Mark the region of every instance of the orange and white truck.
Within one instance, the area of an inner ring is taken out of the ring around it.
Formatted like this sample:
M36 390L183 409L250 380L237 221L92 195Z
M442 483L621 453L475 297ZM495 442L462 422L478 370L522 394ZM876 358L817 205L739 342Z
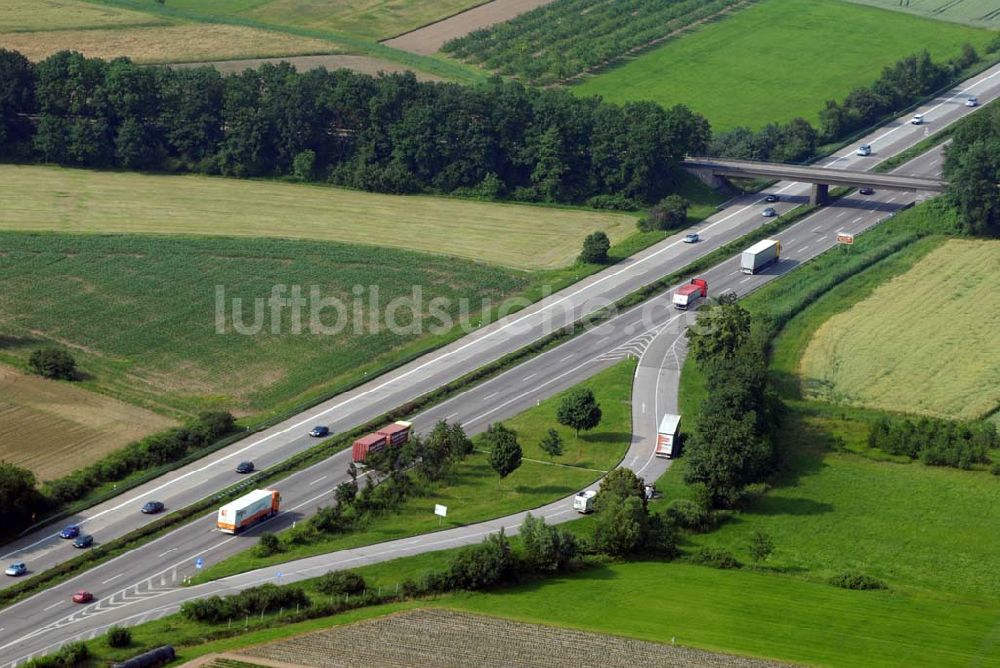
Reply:
M699 278L694 278L687 284L680 287L673 294L672 302L675 308L682 310L687 310L699 300L707 297L708 289L708 285L706 280Z
M231 534L235 534L265 519L272 517L278 513L281 499L279 492L272 490L255 490L221 507L218 512L217 526L220 531Z

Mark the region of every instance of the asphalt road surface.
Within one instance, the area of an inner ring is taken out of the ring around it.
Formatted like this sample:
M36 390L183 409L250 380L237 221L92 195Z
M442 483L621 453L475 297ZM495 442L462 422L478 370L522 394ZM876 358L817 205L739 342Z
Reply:
M595 295L613 299L678 268L762 223L760 195L740 200L697 227L705 241L689 245L674 237L507 320L483 329L453 345L273 428L91 511L81 518L98 539L123 533L147 520L136 511L143 501L154 497L177 509L234 482L233 465L241 459L254 459L259 467L272 465L314 442L303 434L312 424L324 423L341 432L405 401L405 385L414 397L444 383L450 370L457 377L496 357L515 338L514 350L544 333L546 310L561 309L580 315L604 304ZM489 522L303 560L192 588L181 588L182 578L195 573L195 558L211 563L252 544L254 531L234 538L214 531L214 514L202 518L155 541L0 612L0 663L16 663L74 638L92 637L116 622L133 624L173 612L183 600L268 581L290 582L331 570L476 542L491 531L519 526L523 513ZM630 310L580 336L418 416L417 425L429 426L439 417L462 423L472 434L590 376L628 355L640 356L633 392L634 435L623 464L654 481L670 462L651 456L658 415L676 409L676 380L684 352L682 332L686 316L671 309L668 294ZM741 274L735 257L704 273L713 295L731 289L742 295L829 248L837 231L861 232L915 199L916 194L879 192L869 197L853 195L823 209L778 235L784 249L782 262L755 277ZM911 126L902 118L864 140L882 160L919 141L930 126L936 130L972 110L963 106L965 94L976 94L984 104L1000 93L1000 66L923 108L927 126ZM286 526L328 501L336 484L344 479L348 456L345 452L277 484L285 499L283 513L266 525L269 531ZM33 550L40 563L57 562L73 549L47 533L29 539L16 556ZM939 149L901 167L894 173L933 177L940 175L941 154ZM780 183L770 191L781 193L780 212L807 198L809 185ZM569 497L532 512L555 522L574 518ZM853 155L853 148L823 163L858 169L877 161ZM88 606L73 606L70 593L82 587L93 591L98 600Z

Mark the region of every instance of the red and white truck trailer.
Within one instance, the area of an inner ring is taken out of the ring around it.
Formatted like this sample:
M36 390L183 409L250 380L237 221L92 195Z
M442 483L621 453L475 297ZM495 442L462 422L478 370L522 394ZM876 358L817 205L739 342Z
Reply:
M658 431L654 454L658 457L667 458L671 458L679 454L679 427L681 416L674 414L665 414L661 421Z
M281 499L279 492L272 490L255 490L221 507L218 512L217 526L219 530L225 533L234 534L278 513Z
M700 299L707 297L708 284L706 280L698 278L694 278L686 285L680 287L674 292L672 301L675 308L682 310L687 310Z
M361 437L354 442L352 451L353 461L357 463L364 463L369 453L374 453L382 451L388 446L396 447L404 444L409 441L412 428L411 422L397 421L375 432Z

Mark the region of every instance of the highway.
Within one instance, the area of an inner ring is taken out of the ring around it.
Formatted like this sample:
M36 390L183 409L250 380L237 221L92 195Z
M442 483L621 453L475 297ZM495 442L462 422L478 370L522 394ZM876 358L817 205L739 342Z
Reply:
M458 376L483 364L480 355L494 354L517 338L515 349L540 336L547 308L580 314L603 304L596 298L612 299L679 267L762 223L760 197L744 198L696 227L706 240L690 246L672 238L501 323L490 326L430 356L312 410L269 431L259 434L86 514L86 527L100 538L130 529L147 519L136 511L143 500L156 497L174 509L234 482L234 462L248 458L266 467L313 443L304 433L313 423L327 423L340 432L402 402L407 390L417 396L442 383L435 380L450 371ZM316 558L193 588L180 588L180 579L194 572L194 559L200 556L210 563L249 545L253 536L228 537L214 532L212 516L206 516L145 546L0 612L0 663L16 662L75 637L88 637L112 623L133 623L171 612L184 599L283 575L287 582L345 564L357 565L475 541L496 527L518 525L519 516ZM623 463L653 480L665 469L667 462L649 456L657 417L676 401L676 372L683 354L681 333L685 318L669 307L669 294L628 311L582 335L418 416L417 425L428 426L440 417L463 423L471 434L483 430L488 423L514 415L540 399L576 383L629 354L642 355L635 382L633 442ZM877 192L871 197L850 196L812 215L779 235L786 250L782 264L760 276L749 277L739 274L732 259L705 273L713 294L731 288L742 295L830 247L837 230L860 232L913 199L909 194ZM280 483L286 510L268 528L284 526L328 501L334 485L343 478L348 456L345 452ZM882 159L923 139L923 128L909 125L898 120L865 140ZM937 129L970 111L961 104L964 90L930 104L924 112L929 126ZM1000 68L994 68L964 88L985 102L995 97L1000 87ZM940 150L903 166L893 173L932 177L940 174ZM73 549L59 540L35 535L37 556L55 562ZM790 207L805 198L809 186L780 183L772 191L783 194L779 207ZM851 147L827 162L856 168L876 161L854 155ZM555 521L573 518L565 500L537 511ZM100 600L86 607L68 602L71 591L88 587Z

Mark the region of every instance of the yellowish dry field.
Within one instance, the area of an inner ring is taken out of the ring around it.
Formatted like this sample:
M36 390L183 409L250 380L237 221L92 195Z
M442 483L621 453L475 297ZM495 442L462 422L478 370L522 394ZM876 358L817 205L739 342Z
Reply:
M0 365L0 461L6 461L31 469L41 480L52 479L71 472L132 441L174 424L169 418L63 382L50 381L23 373L8 366Z
M165 19L145 13L104 6L77 0L3 0L0 4L0 33L6 33L26 31L48 31L78 28L111 27L133 25L151 25L168 23ZM7 46L7 36L0 37L0 46Z
M175 176L91 171L42 166L0 165L0 230L249 236L316 239L411 249L466 258L522 269L558 268L572 264L586 235L603 229L614 243L633 233L636 219L628 214L480 202L424 196L383 195L328 187L195 176Z
M7 48L17 50L35 62L62 50L76 50L89 57L112 58L126 55L138 63L159 63L269 57L273 56L334 53L342 51L339 46L326 40L305 38L292 35L247 27L217 24L186 24L180 25L108 29L66 30L26 33L13 33L0 36L0 42Z
M976 418L995 411L1000 402L1000 241L951 240L918 262L911 270L875 290L870 297L830 319L817 330L801 361L800 370L807 393L823 399L890 410L947 417Z

